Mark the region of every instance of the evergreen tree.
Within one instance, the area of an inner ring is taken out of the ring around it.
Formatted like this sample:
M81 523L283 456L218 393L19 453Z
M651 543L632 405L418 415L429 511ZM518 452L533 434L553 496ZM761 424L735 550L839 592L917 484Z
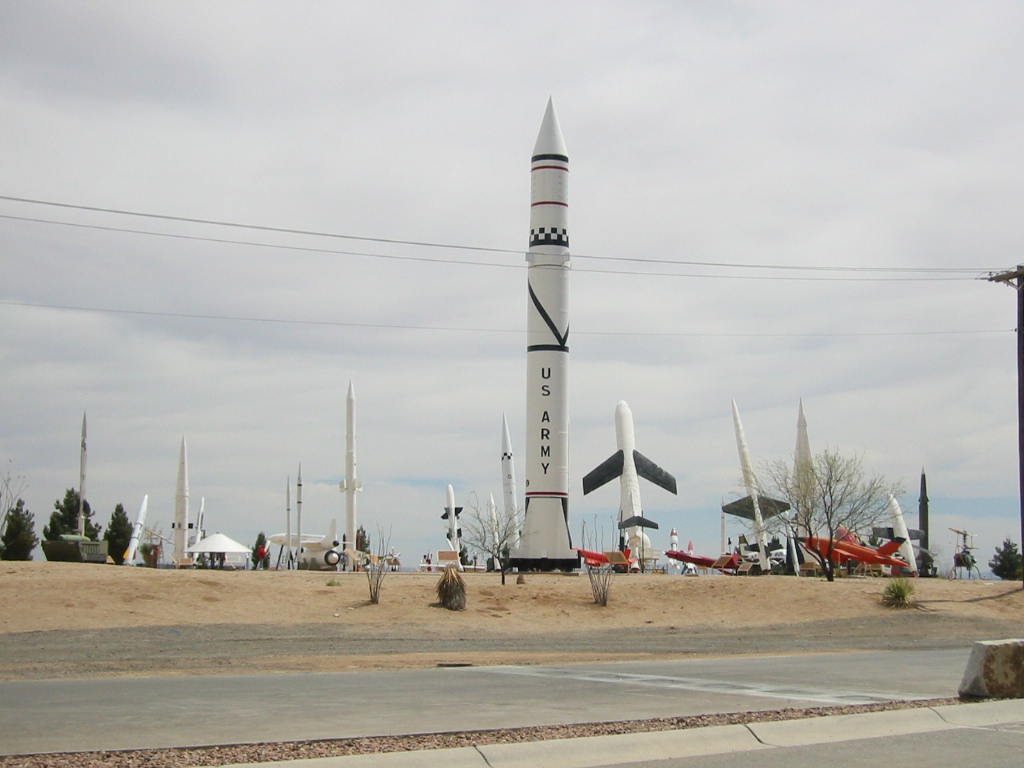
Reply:
M127 547L130 540L133 527L122 504L118 503L113 512L103 537L108 543L108 553L117 565L123 564Z
M252 561L254 570L261 568L265 569L269 569L270 561L270 551L267 545L267 539L264 532L260 531L252 548Z
M996 547L993 559L989 561L989 566L994 575L1004 580L1022 579L1022 556L1014 542L1008 538L1003 541L1002 547Z
M363 526L359 526L356 533L356 550L362 552L370 553L370 540L368 535Z
M73 489L68 489L63 500L55 501L54 510L51 514L49 525L44 527L43 532L45 539L50 541L59 540L62 534L76 534L78 530L77 521L79 498L78 492ZM85 536L94 541L98 539L101 527L93 524L91 520L93 512L87 499L83 505L83 515L85 519Z
M7 511L6 523L2 539L2 551L0 551L0 559L7 560L31 560L33 550L39 542L34 530L34 515L24 505L23 499L18 498L14 507Z

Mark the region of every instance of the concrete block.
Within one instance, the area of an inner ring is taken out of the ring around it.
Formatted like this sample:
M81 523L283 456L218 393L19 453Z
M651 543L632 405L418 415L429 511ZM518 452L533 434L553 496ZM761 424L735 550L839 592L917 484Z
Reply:
M959 689L960 696L972 698L1017 698L1024 697L1024 638L975 642L971 652Z

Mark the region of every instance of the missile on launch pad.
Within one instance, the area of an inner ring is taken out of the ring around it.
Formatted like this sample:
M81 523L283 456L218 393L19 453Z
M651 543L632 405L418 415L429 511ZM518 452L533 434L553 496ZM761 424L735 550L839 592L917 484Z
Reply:
M569 252L568 223L568 155L553 105L549 100L532 156L531 177L530 237L527 258L527 392L525 462L525 509L519 546L511 552L511 566L524 570L570 570L579 567L579 554L572 548L568 518L568 394L567 390L569 318L568 293Z

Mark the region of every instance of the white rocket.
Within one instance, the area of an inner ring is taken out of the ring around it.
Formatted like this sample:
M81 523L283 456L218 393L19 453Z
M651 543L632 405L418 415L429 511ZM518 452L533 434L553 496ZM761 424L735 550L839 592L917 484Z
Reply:
M86 413L83 411L80 452L80 470L79 503L77 521L77 529L78 535L85 536L85 518L84 514L85 492L86 463L87 457L86 435L87 431L86 418Z
M290 490L290 477L286 477L286 536L285 543L282 548L285 554L285 566L288 571L292 566L292 548L291 525Z
M502 455L501 460L504 506L506 519L510 522L513 527L511 550L519 547L520 533L520 527L516 505L517 495L516 491L514 462L508 425L505 415L502 415Z
M174 530L173 551L174 562L178 562L186 557L186 548L191 544L188 540L189 522L189 488L187 458L187 448L185 438L182 436L179 455L179 464L177 476L175 504L175 519L171 526Z
M303 551L302 528L302 487L301 462L298 466L296 501L296 525L297 529L296 536L296 569L301 567Z
M448 484L446 494L446 502L441 519L447 521L448 525L448 531L446 534L451 550L458 554L461 550L461 538L462 532L457 520L461 514L463 508L455 506L453 485ZM458 567L462 570L461 562Z
M732 409L737 445L744 484L753 506L754 535L759 549L759 563L763 573L770 573L771 569L768 554L768 546L767 535L759 505L757 481L753 471L745 436L737 405L733 399Z
M128 565L133 565L140 541L148 506L148 494L143 498L137 518L132 530L129 542L124 555L123 564Z
M913 548L902 510L897 500L890 493L888 503L888 511L890 516L895 537L904 539L898 551L898 557L904 560L909 566L910 571L916 573L918 569Z
M615 409L616 452L583 478L583 491L585 495L615 478L620 478L620 501L619 524L643 516L639 485L640 476L672 493L677 494L677 485L674 477L635 449L635 435L633 418L631 410L625 401L620 401ZM650 540L638 525L626 529L626 542L634 551L652 552Z
M520 543L511 556L511 565L522 570L572 569L578 567L579 555L572 549L568 521L568 399L567 384L569 320L568 291L569 253L568 226L568 155L553 105L549 100L532 156L530 236L527 258L528 303L527 308L527 392L525 462L525 507Z
M353 384L350 380L347 394L346 405L347 422L346 435L345 477L340 486L341 490L346 496L346 524L345 528L346 546L354 551L357 549L356 542L357 521L356 494L362 489L362 485L358 478L356 455L356 402Z

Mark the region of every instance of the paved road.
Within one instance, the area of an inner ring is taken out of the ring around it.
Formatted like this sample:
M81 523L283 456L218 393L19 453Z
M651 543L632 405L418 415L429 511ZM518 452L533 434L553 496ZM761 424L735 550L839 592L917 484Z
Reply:
M0 754L321 739L674 716L705 713L955 696L969 649L826 654L528 667L470 667L378 672L218 677L178 677L0 682Z

